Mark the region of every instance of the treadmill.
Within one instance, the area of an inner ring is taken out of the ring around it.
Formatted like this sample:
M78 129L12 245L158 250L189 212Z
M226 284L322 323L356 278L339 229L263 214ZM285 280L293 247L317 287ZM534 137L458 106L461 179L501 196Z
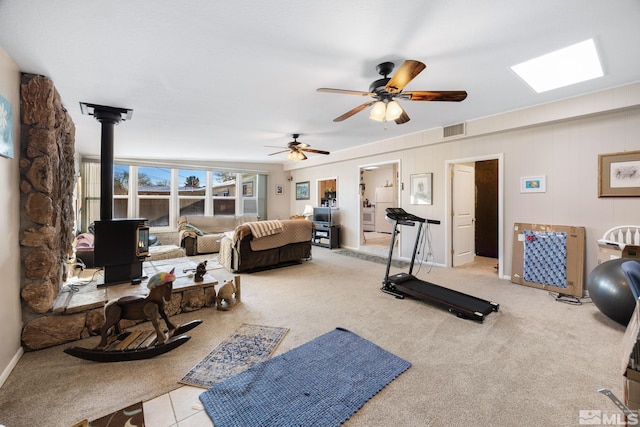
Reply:
M425 222L429 224L441 224L438 220L425 219L406 212L401 208L386 208L386 218L394 224L384 280L381 290L398 298L409 296L445 308L459 317L483 322L486 316L491 313L499 310L499 304L472 296L464 293L443 287L414 277L412 273L421 235L422 228ZM414 226L418 223L418 231L408 273L400 273L389 276L395 240L398 232L398 226Z

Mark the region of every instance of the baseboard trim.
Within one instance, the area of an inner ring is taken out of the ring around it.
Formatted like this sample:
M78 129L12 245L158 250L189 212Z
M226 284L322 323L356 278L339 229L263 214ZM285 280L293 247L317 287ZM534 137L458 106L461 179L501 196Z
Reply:
M0 376L0 388L2 387L12 371L15 367L22 356L24 352L23 347L19 347L18 351L16 353L9 364L5 369Z

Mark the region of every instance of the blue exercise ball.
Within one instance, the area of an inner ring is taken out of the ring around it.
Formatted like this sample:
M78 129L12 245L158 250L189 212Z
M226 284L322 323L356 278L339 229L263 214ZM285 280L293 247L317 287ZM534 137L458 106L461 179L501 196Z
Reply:
M627 325L633 313L636 303L625 274L621 267L622 263L630 260L621 258L601 263L590 272L587 278L587 289L593 302L601 312L613 320L623 325Z

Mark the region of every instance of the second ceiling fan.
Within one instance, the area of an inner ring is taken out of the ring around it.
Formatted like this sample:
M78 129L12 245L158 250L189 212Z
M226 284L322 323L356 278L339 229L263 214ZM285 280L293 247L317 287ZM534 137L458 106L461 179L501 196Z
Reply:
M301 135L297 134L292 134L293 141L289 142L286 149L269 154L269 156L289 151L287 157L291 160L306 160L307 156L303 152L317 153L316 154L330 155L330 152L321 150L311 149L310 145L297 141L297 138ZM276 148L281 148L279 147L273 147Z
M340 122L373 105L370 118L380 121L394 121L398 124L403 124L410 120L409 116L395 99L411 101L434 101L457 102L463 101L467 96L467 91L403 91L405 86L427 67L422 62L414 60L406 60L391 78L387 76L393 71L394 66L393 62L383 62L375 68L383 78L375 81L369 86L369 92L328 88L317 88L318 92L346 94L370 97L374 99L352 109L333 120L335 122Z

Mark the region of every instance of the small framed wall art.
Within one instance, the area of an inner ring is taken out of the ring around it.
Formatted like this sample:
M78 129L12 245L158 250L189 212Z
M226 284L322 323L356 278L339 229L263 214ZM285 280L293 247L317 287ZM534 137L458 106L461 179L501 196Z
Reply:
M546 192L546 176L541 176L521 177L521 184L520 193L542 193Z
M284 188L282 184L276 184L275 189L275 194L278 195L283 195L284 193Z
M0 155L11 159L14 157L13 142L13 133L12 129L13 125L12 108L11 104L8 100L1 96L0 97Z
M309 191L310 187L310 183L311 182L308 181L304 182L300 182L296 183L296 200L305 200L310 199L310 195Z
M432 189L433 173L424 173L420 174L415 174L410 176L410 203L419 205L421 204L428 205L432 205Z
M598 156L598 166L599 182L598 197L640 197L640 151L629 151L607 154L602 154Z

